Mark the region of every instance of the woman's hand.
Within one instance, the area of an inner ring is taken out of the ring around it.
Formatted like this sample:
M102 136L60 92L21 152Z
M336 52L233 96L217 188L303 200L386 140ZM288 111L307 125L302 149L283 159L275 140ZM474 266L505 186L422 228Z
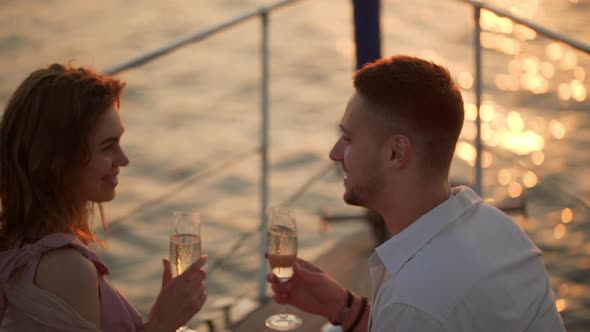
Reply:
M169 261L163 258L164 271L162 277L162 288L152 308L149 316L149 320L144 326L144 331L174 331L179 327L185 324L201 309L207 298L207 293L203 282L206 277L206 272L201 269L207 260L207 255L203 255L179 276L173 278Z

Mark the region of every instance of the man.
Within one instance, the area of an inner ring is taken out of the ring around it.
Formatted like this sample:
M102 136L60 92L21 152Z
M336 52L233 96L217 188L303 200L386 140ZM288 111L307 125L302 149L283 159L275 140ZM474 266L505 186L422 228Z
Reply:
M273 274L268 276L279 303L288 303L308 312L324 316L347 332L421 331L565 331L556 307L541 253L512 220L497 209L487 205L468 187L450 188L448 177L451 162L463 122L464 112L461 94L447 70L433 63L409 56L396 56L367 65L355 74L354 81L355 93L349 101L340 125L342 134L330 153L330 159L341 163L344 170L344 200L349 204L363 206L382 214L393 237L377 248L369 261L373 291L372 304L345 289L330 276L310 263L299 259L295 266L295 275L289 282L281 284Z

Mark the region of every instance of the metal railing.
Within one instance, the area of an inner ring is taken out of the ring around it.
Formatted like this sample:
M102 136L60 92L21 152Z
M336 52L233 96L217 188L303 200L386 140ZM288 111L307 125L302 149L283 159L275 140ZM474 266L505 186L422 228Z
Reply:
M475 190L481 196L483 196L482 176L482 154L483 150L482 135L480 111L482 99L483 86L482 75L482 54L481 33L482 31L480 21L482 8L495 14L527 27L544 36L557 41L562 42L576 49L584 52L590 55L590 45L565 35L559 33L522 18L514 15L508 11L501 9L489 4L483 3L479 1L465 0L459 0L471 5L474 10L474 21L475 25L474 32L475 62L475 93L476 101L475 105L477 110L476 117L476 132L475 145L476 149L475 172Z
M138 67L159 58L187 45L198 42L239 24L257 18L261 18L261 42L260 46L261 58L261 74L260 83L261 103L260 107L261 115L260 145L259 150L261 155L260 176L260 220L259 231L261 239L259 248L260 266L260 276L258 286L258 298L263 299L266 295L266 285L265 276L267 269L264 255L266 248L263 240L266 236L268 195L268 182L269 164L268 160L269 138L269 42L268 34L269 26L269 13L276 9L292 4L301 0L283 0L257 9L202 31L197 32L125 62L109 68L103 71L106 75L114 75L133 68Z
M262 7L235 18L172 42L162 47L143 54L128 61L111 67L102 72L113 75L138 67L157 59L190 44L202 41L216 34L252 19L261 18L261 41L260 48L261 66L260 93L261 99L260 103L261 121L259 151L261 155L260 174L260 223L258 231L262 240L266 236L268 192L269 163L268 159L269 145L269 40L268 36L269 24L269 14L274 10L294 3L301 0L282 0L270 5ZM491 5L477 1L467 0L458 0L472 6L474 10L475 83L476 105L477 110L476 121L476 134L475 143L476 151L474 188L481 196L483 191L482 180L482 153L484 148L482 138L480 110L482 101L483 84L482 77L482 51L481 36L482 30L480 22L481 10L487 10L495 14L527 27L551 39L562 42L574 48L584 52L590 54L590 45L576 39L568 37L522 18L517 17L509 12ZM266 297L266 286L265 275L267 268L264 256L265 249L264 241L261 240L259 245L260 275L258 286L258 296L261 300ZM300 195L329 168L326 168L306 182L302 188L296 192L292 199L296 199Z

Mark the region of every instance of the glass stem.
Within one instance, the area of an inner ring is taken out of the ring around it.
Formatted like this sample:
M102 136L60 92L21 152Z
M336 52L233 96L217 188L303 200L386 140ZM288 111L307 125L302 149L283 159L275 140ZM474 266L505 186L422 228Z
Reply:
M284 318L288 316L288 306L285 304L280 304L279 310L279 316L284 319ZM289 281L289 279L280 279L280 283L285 283Z

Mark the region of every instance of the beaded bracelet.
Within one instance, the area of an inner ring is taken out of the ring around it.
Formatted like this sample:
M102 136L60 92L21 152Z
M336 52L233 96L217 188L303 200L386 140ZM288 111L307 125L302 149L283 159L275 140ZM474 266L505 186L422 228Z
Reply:
M346 315L351 309L353 302L353 296L351 292L347 288L347 299L346 304L340 311L337 318L333 321L330 321L331 324L336 326L341 325L341 323Z
M366 309L368 300L367 297L362 297L362 301L360 310L351 326L349 328L346 332L353 332L356 328L362 319L364 312Z

